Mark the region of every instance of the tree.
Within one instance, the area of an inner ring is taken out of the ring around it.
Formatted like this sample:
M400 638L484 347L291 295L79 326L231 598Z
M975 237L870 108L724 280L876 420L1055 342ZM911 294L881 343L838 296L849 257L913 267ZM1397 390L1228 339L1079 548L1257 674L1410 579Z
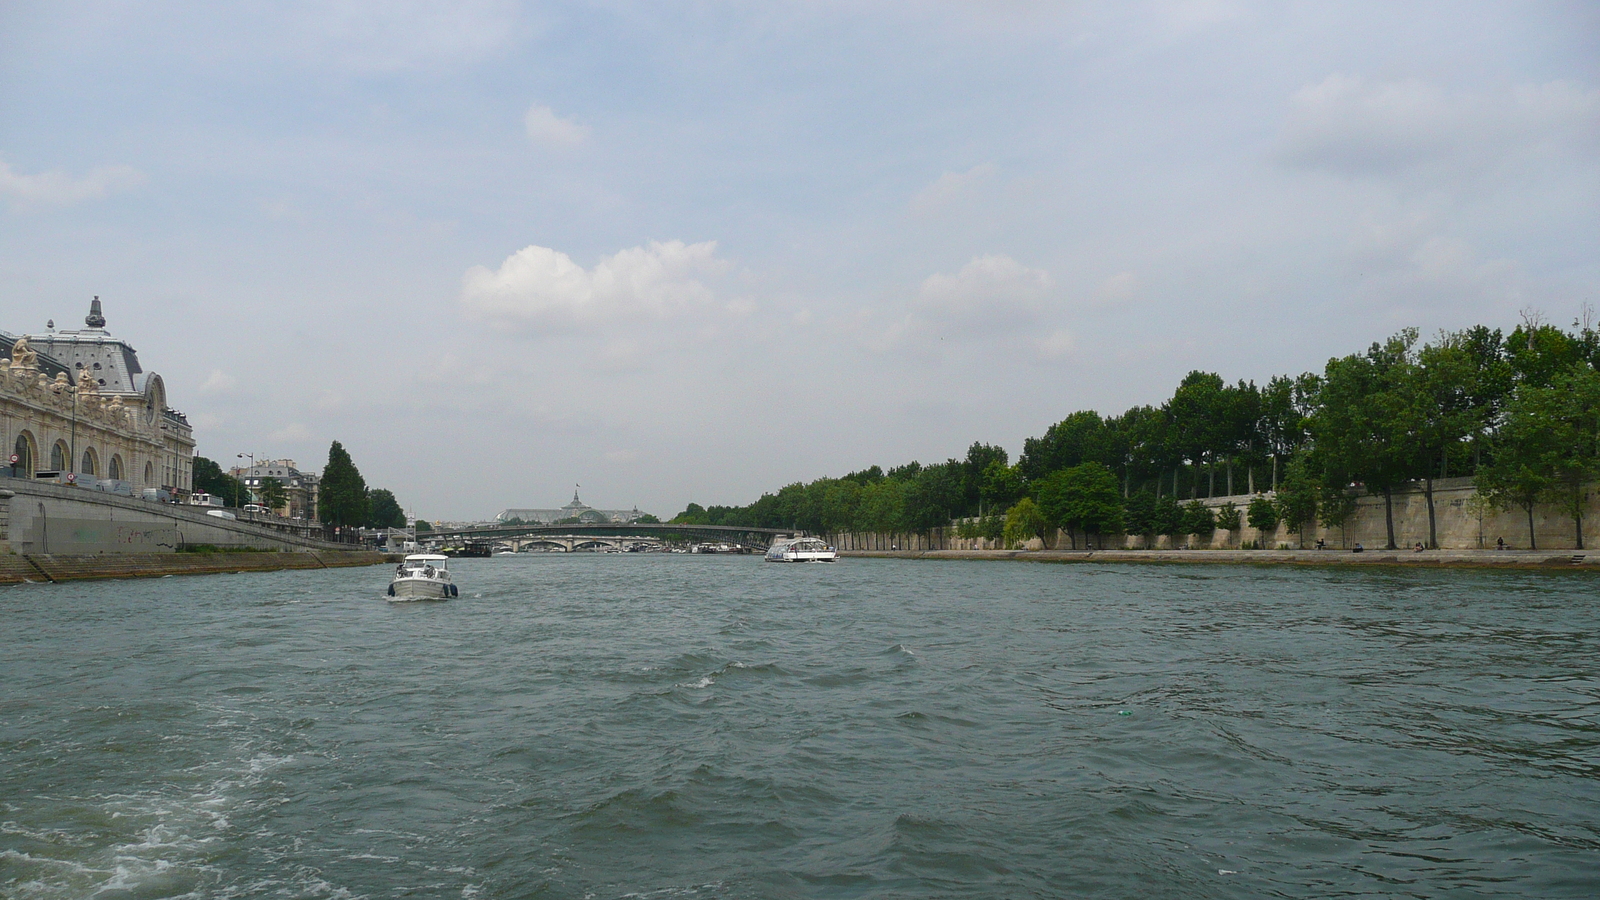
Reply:
M287 492L282 482L274 477L266 477L261 480L256 492L262 505L268 509L275 511L285 506L288 501Z
M1276 530L1279 522L1279 514L1277 508L1271 500L1264 496L1257 496L1252 499L1247 509L1247 520L1249 525L1261 532L1261 540L1266 540L1270 534Z
M1305 527L1315 522L1320 498L1320 484L1313 470L1308 454L1302 451L1295 454L1288 463L1284 480L1275 497L1274 509L1287 528L1297 534L1302 550L1305 543Z
M1207 537L1213 534L1216 528L1216 517L1210 508L1197 499L1190 501L1182 507L1182 522L1181 529L1183 533Z
M369 507L366 525L373 528L405 528L405 515L392 492L386 489L374 489L368 495Z
M1063 470L1087 461L1107 463L1119 463L1112 452L1106 422L1095 411L1080 411L1051 426L1041 438L1027 438L1017 466L1029 481L1041 479L1052 472Z
M1047 534L1052 528L1031 498L1024 497L1008 510L1002 534L1004 542L1008 548L1015 548L1025 541L1037 537L1048 548Z
M1369 492L1384 496L1388 549L1396 549L1393 519L1393 490L1413 476L1418 452L1418 433L1423 429L1419 409L1404 385L1410 363L1410 350L1417 337L1416 329L1406 329L1382 344L1374 343L1365 355L1354 355L1328 361L1319 394L1320 406L1311 417L1310 428L1320 458L1335 477L1362 482Z
M1600 472L1600 374L1583 364L1569 372L1552 375L1549 386L1521 385L1505 409L1504 421L1498 431L1493 460L1478 469L1478 488L1502 508L1520 507L1527 513L1530 548L1536 549L1532 509L1541 499L1555 502L1574 522L1576 548L1584 549L1582 516L1586 484Z
M1077 533L1083 532L1088 546L1088 536L1122 531L1122 503L1116 476L1104 465L1098 462L1086 462L1052 474L1040 482L1038 506L1048 523L1066 530L1075 550Z
M636 518L634 521L640 524L660 524L661 520L656 516L651 514L645 513Z
M207 493L223 498L224 502L231 505L241 505L248 493L242 481L225 473L218 463L202 456L194 456L192 472L192 483L194 491Z
M418 533L427 532L431 532L433 529L429 521L418 519L415 524L415 529Z
M1237 541L1242 523L1242 515L1235 502L1229 501L1222 506L1217 512L1216 519L1216 524L1218 528L1228 531L1232 540Z
M366 484L348 453L338 441L332 441L328 460L322 475L319 504L322 522L338 526L360 526L368 520L369 500Z

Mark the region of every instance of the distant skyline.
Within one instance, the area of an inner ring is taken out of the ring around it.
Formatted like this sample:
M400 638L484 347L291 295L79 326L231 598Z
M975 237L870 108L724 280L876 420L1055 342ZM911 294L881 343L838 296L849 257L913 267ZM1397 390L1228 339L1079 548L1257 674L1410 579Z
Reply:
M1191 368L1256 381L1313 369L1409 326L1430 334L1480 323L1510 329L1528 307L1565 326L1600 295L1600 7L1589 3L837 3L425 3L13 3L0 6L0 328L13 333L79 327L92 295L194 424L199 453L229 466L241 452L320 470L333 439L346 446L366 479L427 520L485 519L508 507L559 505L580 481L588 503L671 516L688 504L745 504L783 485L867 467L959 457L977 439L1011 451L1073 411L1160 403Z

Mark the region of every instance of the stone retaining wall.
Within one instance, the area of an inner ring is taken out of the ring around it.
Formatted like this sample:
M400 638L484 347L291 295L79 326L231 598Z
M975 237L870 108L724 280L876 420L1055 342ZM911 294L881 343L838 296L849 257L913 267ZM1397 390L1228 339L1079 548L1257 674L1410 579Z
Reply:
M30 482L23 479L0 479L0 553L78 555L171 553L190 545L267 550L346 550L350 546L333 543L282 528L207 515L206 508L157 503L70 486Z
M1265 533L1244 523L1236 533L1220 529L1210 535L1148 536L1106 535L1095 539L1096 549L1159 550L1194 549L1198 550L1237 549L1249 544L1262 549L1313 547L1320 538L1328 548L1347 549L1359 543L1370 550L1387 546L1383 496L1361 495L1345 528L1308 527L1302 537L1282 526ZM1470 477L1434 481L1434 507L1439 549L1470 550L1495 548L1498 538L1514 549L1530 549L1528 515L1522 510L1495 510L1475 501L1476 490ZM1000 541L958 538L956 527L935 530L931 535L877 534L836 534L828 537L840 550L996 550ZM1396 545L1402 549L1428 543L1427 501L1420 483L1397 489L1392 493ZM1541 505L1534 508L1532 546L1540 550L1570 550L1579 547L1572 518L1553 506ZM1591 490L1585 499L1583 547L1592 548L1600 541L1600 490ZM1256 496L1273 497L1269 494L1201 498L1200 502L1215 509L1233 502L1246 522L1249 503ZM1035 538L1025 546L1032 550L1071 548L1072 542L1066 533L1058 531L1048 548ZM1078 536L1078 547L1085 547L1083 535Z
M398 556L369 551L308 551L304 552L253 552L50 555L0 554L0 585L108 578L155 577L170 575L230 573L236 572L369 566L398 560Z

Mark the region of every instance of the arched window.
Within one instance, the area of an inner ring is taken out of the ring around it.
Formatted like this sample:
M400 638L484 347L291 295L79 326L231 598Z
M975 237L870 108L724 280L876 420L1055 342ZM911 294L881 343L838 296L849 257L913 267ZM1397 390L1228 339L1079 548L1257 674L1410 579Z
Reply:
M81 464L79 472L86 475L96 475L98 468L98 462L96 454L92 448L86 448L82 455Z
M108 478L115 480L119 480L123 479L123 468L120 456L114 454L111 458L108 464Z
M14 468L15 473L23 477L32 477L34 470L34 461L35 455L31 435L25 431L18 434L12 453L17 457Z
M58 441L52 446L51 453L51 469L57 471L67 471L70 451L66 444L62 441Z
M152 463L147 462L144 471L144 475L143 484L147 486L154 486L154 475Z

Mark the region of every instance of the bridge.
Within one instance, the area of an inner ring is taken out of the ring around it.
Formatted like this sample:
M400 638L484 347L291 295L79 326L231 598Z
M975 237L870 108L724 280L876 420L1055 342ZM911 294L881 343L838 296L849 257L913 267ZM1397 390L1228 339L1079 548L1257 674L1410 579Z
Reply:
M439 529L418 535L418 539L429 542L482 541L486 542L548 539L552 542L577 547L585 538L600 542L607 538L632 538L640 540L661 541L674 538L706 543L724 542L753 550L766 551L775 540L804 534L794 529L779 529L744 526L693 525L662 523L613 523L495 525L453 529Z

